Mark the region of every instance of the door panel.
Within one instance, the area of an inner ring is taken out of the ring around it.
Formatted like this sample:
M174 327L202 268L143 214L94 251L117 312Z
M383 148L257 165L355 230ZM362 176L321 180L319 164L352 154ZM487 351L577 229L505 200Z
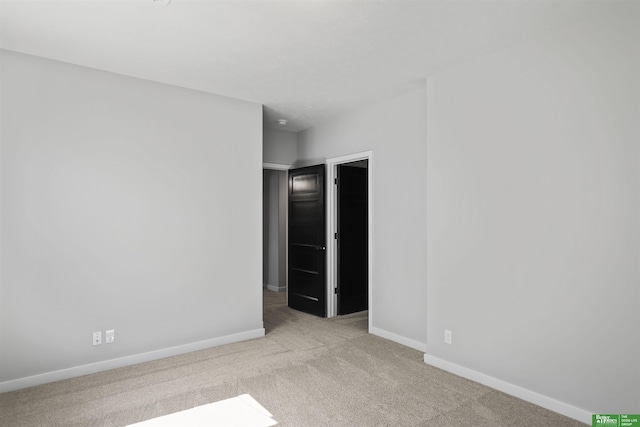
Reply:
M337 211L338 220L337 259L338 315L343 315L368 309L368 171L366 167L358 167L344 164L337 167L338 184Z
M302 311L320 316L326 316L326 267L325 256L326 252L325 243L326 234L324 181L325 177L325 165L319 165L289 170L289 293L288 298L290 307Z

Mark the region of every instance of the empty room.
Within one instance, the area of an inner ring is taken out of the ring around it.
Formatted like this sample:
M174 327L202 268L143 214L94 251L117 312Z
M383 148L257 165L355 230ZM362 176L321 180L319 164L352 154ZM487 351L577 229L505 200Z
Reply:
M306 426L521 426L640 425L640 89L640 2L631 0L385 1L0 0L0 426L259 425Z

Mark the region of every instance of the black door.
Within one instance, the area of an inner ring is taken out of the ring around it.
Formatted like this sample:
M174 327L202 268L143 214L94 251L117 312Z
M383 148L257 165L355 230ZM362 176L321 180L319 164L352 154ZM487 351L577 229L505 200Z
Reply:
M289 307L322 317L326 316L325 247L326 228L325 221L325 193L324 189L325 171L325 165L319 165L289 170L289 264L288 268L289 278L289 292L288 297Z
M337 260L338 315L343 315L368 309L368 179L367 160L364 161L338 165L337 170L338 181L337 226Z

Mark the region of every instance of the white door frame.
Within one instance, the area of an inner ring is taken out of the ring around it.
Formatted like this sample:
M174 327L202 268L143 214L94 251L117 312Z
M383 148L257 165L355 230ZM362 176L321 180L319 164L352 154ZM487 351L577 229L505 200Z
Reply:
M363 160L368 160L368 323L368 329L371 333L373 322L373 238L373 151L367 151L326 159L327 187L327 238L327 317L335 317L337 313L337 296L335 292L337 285L337 245L334 237L337 230L337 191L335 183L338 165Z

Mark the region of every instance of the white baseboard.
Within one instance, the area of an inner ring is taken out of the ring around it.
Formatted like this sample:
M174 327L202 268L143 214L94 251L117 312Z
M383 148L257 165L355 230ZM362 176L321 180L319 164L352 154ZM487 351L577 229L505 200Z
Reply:
M592 419L592 413L521 387L454 363L439 358L425 353L424 358L425 363L487 386L513 396L576 420L591 425Z
M7 381L0 382L0 393L16 390L85 375L136 364L151 361L213 347L247 340L265 336L265 329L261 328L225 336L177 346L129 356L79 366Z
M283 292L287 289L285 288L287 287L283 286L268 285L266 286L268 290L276 292Z
M426 344L388 331L379 328L371 327L369 332L374 335L381 337L423 352L427 351L426 350Z

